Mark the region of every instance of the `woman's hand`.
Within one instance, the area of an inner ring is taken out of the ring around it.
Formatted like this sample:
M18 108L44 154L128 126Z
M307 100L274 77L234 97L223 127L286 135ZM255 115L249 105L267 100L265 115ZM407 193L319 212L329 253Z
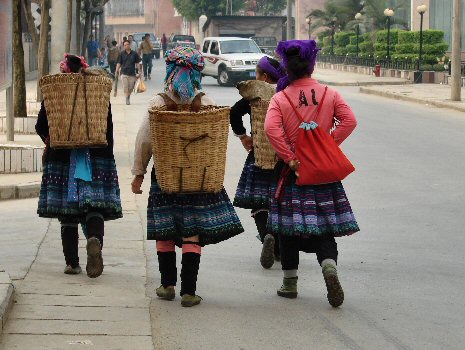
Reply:
M290 169L294 171L297 178L299 177L299 175L297 171L300 165L300 164L299 160L295 159L293 160L291 160L288 164L290 168Z
M141 190L141 186L142 184L144 179L144 175L136 175L131 183L131 188L133 193L136 194L141 194L144 192Z
M243 146L247 152L250 152L252 150L253 146L253 140L251 136L245 135L243 136L242 136L240 140L241 140Z

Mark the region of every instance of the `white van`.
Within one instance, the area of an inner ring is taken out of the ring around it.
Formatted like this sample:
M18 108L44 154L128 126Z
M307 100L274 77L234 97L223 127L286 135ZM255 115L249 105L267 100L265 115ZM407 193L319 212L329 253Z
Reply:
M252 39L248 38L230 37L208 37L203 40L201 48L202 55L205 57L205 66L202 74L206 76L211 76L217 78L218 84L222 86L231 85L239 81L255 79L255 69L258 62L262 57L266 56Z

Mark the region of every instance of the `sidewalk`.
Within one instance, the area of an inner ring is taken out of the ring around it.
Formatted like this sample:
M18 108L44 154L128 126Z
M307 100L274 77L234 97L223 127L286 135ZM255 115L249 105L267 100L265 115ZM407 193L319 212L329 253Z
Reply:
M334 70L319 68L315 68L315 73L311 76L316 79L321 83L336 86L360 86L383 85L399 85L412 84L409 80L405 79L388 77L376 77L373 75L368 75Z
M0 350L27 349L61 349L88 347L96 349L153 349L149 309L149 300L146 296L146 264L144 246L144 231L133 195L130 191L131 177L129 163L129 148L126 130L124 106L116 101L112 100L115 144L114 152L117 159L122 202L124 210L124 219L106 223L105 227L106 233L103 253L105 266L104 274L96 279L89 279L85 273L77 276L63 275L64 262L61 250L60 226L57 220L49 220L45 236L39 244L38 252L24 278L15 282L14 306L11 311L0 339ZM81 234L80 247L81 267L86 268L85 240ZM31 219L38 216L31 210ZM12 222L15 227L19 227L18 223ZM48 220L40 219L44 224Z
M437 84L409 84L411 85L397 86L380 86L360 87L360 93L370 94L400 100L415 102L427 105L432 105L437 107L448 108L465 112L465 88L462 88L462 101L450 101L451 88L450 86Z

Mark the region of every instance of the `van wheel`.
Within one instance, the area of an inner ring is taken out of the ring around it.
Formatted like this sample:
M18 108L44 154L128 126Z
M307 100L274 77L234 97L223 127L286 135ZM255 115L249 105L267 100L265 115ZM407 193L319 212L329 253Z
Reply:
M220 86L226 86L230 85L230 78L228 72L225 68L220 68L218 74L217 81Z

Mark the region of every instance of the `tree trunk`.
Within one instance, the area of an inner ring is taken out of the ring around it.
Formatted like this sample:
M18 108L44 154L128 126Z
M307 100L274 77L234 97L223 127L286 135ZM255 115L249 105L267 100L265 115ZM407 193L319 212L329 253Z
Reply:
M73 0L68 0L67 3L67 33L65 47L65 52L70 53L72 26L73 6Z
M22 39L21 12L21 0L14 0L13 3L13 109L14 117L27 117L26 100L25 74L24 61L24 53Z
M36 53L38 52L39 42L39 36L36 30L34 23L34 19L32 15L31 8L30 4L28 0L21 0L22 10L23 11L27 26L32 39L33 47L33 48Z
M81 49L81 22L81 11L82 5L81 0L76 0L76 11L75 16L76 36L76 44L75 49L76 47L75 53L78 54Z
M48 46L49 26L49 22L50 18L49 14L50 4L50 0L41 0L41 15L40 36L38 58L39 63L38 66L38 82L41 77L49 73L49 61ZM37 86L37 100L39 103L42 99L42 94L38 83Z
M90 0L84 0L85 21L83 34L82 39L81 55L85 57L86 46L88 38L90 34L92 21L92 14L91 9Z

